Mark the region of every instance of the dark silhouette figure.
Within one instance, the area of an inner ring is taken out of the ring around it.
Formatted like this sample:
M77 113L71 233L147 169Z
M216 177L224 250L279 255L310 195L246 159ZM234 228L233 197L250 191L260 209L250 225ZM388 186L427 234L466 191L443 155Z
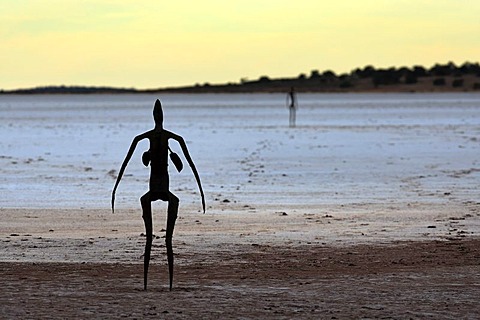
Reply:
M185 142L182 137L164 129L163 126L163 113L160 101L157 99L154 106L153 112L153 116L155 123L155 128L135 137L123 162L112 193L112 212L114 212L115 193L119 183L139 141L144 139L148 139L150 143L150 149L142 155L142 161L145 166L150 165L150 172L149 191L140 198L146 231L146 241L144 259L144 289L147 290L147 279L153 235L153 223L151 206L151 202L158 200L168 201L167 217L166 240L167 256L169 269L170 289L172 291L173 275L173 265L174 261L172 245L172 240L175 223L178 212L179 200L174 194L169 191L168 158L168 152L170 152L170 157L179 172L183 167L182 163L178 155L172 152L168 145L168 139L176 140L180 145L186 160L190 166L196 179L202 199L203 212L205 213L205 203L203 191L198 173L189 153Z
M289 110L289 126L291 127L295 127L296 123L296 111L298 107L297 103L296 94L293 86L287 96L287 102Z

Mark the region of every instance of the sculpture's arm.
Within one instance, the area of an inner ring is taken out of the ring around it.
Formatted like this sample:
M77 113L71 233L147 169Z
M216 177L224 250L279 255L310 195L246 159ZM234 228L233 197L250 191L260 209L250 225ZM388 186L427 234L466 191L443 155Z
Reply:
M123 175L128 163L132 156L134 152L139 141L140 141L145 138L145 134L137 136L133 139L133 140L125 158L122 164L121 168L117 177L115 185L112 192L112 197L111 201L112 209L112 213L114 213L114 209L115 195L117 188Z
M179 136L175 134L171 133L172 134L172 138L176 140L180 145L183 153L188 163L191 168L194 175L201 195L202 201L203 213L205 213L205 201L204 194L201 183L200 178L194 163L190 155L186 144L183 138L184 137Z

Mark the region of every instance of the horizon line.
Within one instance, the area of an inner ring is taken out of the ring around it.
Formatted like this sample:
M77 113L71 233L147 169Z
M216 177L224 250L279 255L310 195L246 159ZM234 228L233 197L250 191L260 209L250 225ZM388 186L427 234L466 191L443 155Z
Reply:
M0 88L0 93L14 93L20 91L28 91L42 89L58 88L77 89L88 89L109 90L137 92L151 92L160 91L177 90L207 86L223 86L242 85L248 83L259 81L263 79L270 81L293 80L302 77L307 77L306 73L301 72L298 76L294 77L283 76L283 77L272 78L266 75L261 75L255 80L250 80L247 78L241 78L238 82L230 81L219 83L211 83L207 81L201 83L178 85L169 85L161 87L152 87L138 88L134 86L97 85L67 84L63 84L39 85L27 87L19 87L12 89L6 89ZM368 68L372 68L376 71L381 71L409 69L422 68L429 72L436 67L448 67L452 69L457 69L466 66L476 66L480 68L479 62L474 62L466 61L458 65L451 61L444 64L439 63L435 63L429 68L419 64L415 64L410 67L402 66L398 67L392 66L387 68L383 67L377 68L370 64L352 69L349 74L348 72L337 73L330 69L326 69L321 72L317 69L312 69L310 72L311 77L314 73L322 75L326 73L330 73L335 77L350 76L359 70L365 70Z

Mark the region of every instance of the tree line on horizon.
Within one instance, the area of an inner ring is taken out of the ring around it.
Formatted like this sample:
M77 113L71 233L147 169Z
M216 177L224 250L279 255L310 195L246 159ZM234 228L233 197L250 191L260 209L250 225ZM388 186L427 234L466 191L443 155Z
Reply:
M462 77L467 75L479 78L479 81L474 83L472 89L476 90L480 90L480 64L467 62L457 67L452 61L445 64L436 64L429 68L418 65L411 67L404 67L376 68L372 65L368 65L362 68L356 68L349 73L337 74L333 71L327 70L321 73L317 70L312 70L309 76L303 73L296 78L284 79L271 79L266 76L262 76L257 80L252 81L242 80L243 85L263 83L264 84L277 81L284 82L290 82L291 86L300 88L305 87L308 89L311 85L322 85L325 87L337 87L341 89L353 88L358 82L368 80L375 87L404 84L409 85L414 85L418 83L421 78L433 78L432 85L437 86L442 86L446 85L446 77L451 77L455 78L452 82L452 87L457 88L462 87L464 84Z
M404 67L376 68L372 65L368 65L362 68L357 68L348 73L337 74L333 71L329 70L324 71L312 70L308 76L302 72L297 78L286 78L272 79L267 76L262 76L255 80L241 79L239 83L215 84L205 83L192 86L176 87L170 87L140 90L133 88L123 88L87 86L47 86L28 89L21 89L5 91L0 89L0 93L9 94L66 94L70 93L79 94L104 93L144 93L167 92L193 92L282 92L294 87L299 91L321 92L326 91L346 91L354 89L360 90L370 88L393 87L397 85L409 85L413 87L425 78L431 78L431 85L438 87L447 87L447 78L454 78L450 81L452 88L462 89L480 90L480 63L466 62L459 66L451 62L444 64L436 64L429 68L418 65L411 67ZM464 76L479 78L472 82L469 88L465 87Z

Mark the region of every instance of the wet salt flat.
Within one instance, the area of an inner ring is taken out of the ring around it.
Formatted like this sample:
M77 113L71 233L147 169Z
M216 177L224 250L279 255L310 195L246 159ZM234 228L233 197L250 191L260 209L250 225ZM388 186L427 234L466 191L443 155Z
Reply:
M202 179L208 207L212 209L224 201L244 205L305 205L393 203L431 203L479 201L480 174L480 94L300 94L296 128L289 128L285 94L146 95L78 95L0 96L0 208L108 208L114 180L134 136L153 128L152 109L155 98L160 98L164 106L165 128L184 136ZM142 142L138 146L117 192L117 208L138 208L138 198L146 191L149 171L141 163L141 153L148 149L148 142ZM187 204L200 203L194 178L187 165L180 175L170 164L172 190ZM170 147L180 153L179 146L173 141Z

